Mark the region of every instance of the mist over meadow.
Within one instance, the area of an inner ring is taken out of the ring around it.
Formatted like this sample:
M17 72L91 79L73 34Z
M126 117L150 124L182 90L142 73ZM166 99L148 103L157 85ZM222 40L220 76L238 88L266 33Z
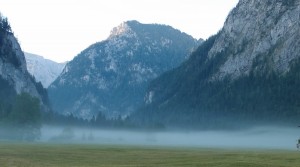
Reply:
M213 148L254 149L280 149L295 150L300 129L272 127L260 127L239 131L141 131L119 130L93 129L69 127L65 127L43 126L40 142L71 143L82 144L92 144L125 145L148 146L186 147L199 148Z

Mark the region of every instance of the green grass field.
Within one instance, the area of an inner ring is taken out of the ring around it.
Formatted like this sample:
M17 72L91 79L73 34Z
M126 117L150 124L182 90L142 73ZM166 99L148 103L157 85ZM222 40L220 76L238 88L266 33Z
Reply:
M62 166L71 167L97 166L102 167L115 167L119 166L123 167L138 166L168 167L185 166L214 167L300 167L300 152L294 151L266 150L233 150L190 148L167 148L128 146L88 145L70 144L32 144L0 143L0 166L3 167L58 167Z

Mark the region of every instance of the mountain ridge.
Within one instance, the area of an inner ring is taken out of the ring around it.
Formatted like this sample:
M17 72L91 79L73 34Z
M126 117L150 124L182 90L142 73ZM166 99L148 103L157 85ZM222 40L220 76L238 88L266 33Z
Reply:
M295 124L300 116L299 108L300 100L296 92L300 91L297 85L300 81L299 72L300 60L299 22L300 0L285 1L275 0L277 1L240 0L237 6L232 10L220 32L206 40L181 66L162 75L150 83L145 98L145 105L132 116L132 120L141 125L145 124L149 126L162 125L169 127L210 128L240 128L246 126L275 124L280 125L288 125Z
M62 73L54 83L48 89L51 98L57 112L65 114L73 114L76 116L90 119L94 116L101 112L109 117L125 116L134 111L136 107L142 103L145 86L150 80L156 77L163 72L173 68L179 65L199 43L196 39L169 26L154 24L143 24L136 21L128 21L121 24L113 29L109 37L105 40L94 44L84 50L71 61L66 66ZM62 104L61 99L62 97L67 102Z
M22 93L27 93L30 95L39 99L41 104L42 109L46 111L49 110L48 102L48 98L46 90L44 90L41 84L36 82L34 78L28 73L24 54L20 46L18 41L15 37L7 20L7 19L0 14L1 27L0 28L0 72L1 88L3 92L1 91L0 95L3 100L5 104L1 105L12 105L16 96Z
M46 59L42 56L26 52L24 52L27 65L27 70L28 68L29 73L35 77L37 81L41 82L46 89L58 76L62 71L66 63L58 63L48 59Z

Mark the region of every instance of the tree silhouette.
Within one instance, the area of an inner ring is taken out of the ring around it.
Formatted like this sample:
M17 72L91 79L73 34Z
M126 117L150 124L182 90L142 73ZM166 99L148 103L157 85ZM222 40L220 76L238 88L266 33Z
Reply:
M22 93L19 95L17 95L15 105L14 105L10 114L10 119L9 119L13 128L14 137L17 139L31 141L38 139L40 136L41 118L40 107L40 103L38 98L34 97L27 93Z

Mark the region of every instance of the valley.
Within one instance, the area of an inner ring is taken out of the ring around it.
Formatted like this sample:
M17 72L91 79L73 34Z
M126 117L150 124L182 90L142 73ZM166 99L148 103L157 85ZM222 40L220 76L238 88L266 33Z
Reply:
M47 167L66 166L83 167L87 166L92 167L135 166L155 167L159 166L163 167L186 166L190 167L195 166L226 167L247 167L251 166L260 167L295 167L300 165L299 153L295 151L279 150L267 150L223 149L195 148L162 147L144 146L109 145L93 145L71 144L46 144L40 143L36 144L22 143L10 143L0 142L0 162L2 167L19 166L29 166L36 167L43 166Z

